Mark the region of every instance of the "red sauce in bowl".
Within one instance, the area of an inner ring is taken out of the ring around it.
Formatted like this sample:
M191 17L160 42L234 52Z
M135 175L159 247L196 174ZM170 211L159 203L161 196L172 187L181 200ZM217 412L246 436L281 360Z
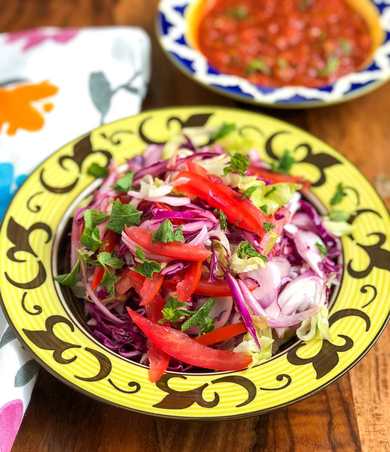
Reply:
M366 62L372 50L372 40L368 26L364 18L343 0L213 0L205 7L197 29L197 40L199 48L211 65L222 73L241 76L256 84L271 87L294 85L310 87L319 87L333 82L341 76L361 68Z

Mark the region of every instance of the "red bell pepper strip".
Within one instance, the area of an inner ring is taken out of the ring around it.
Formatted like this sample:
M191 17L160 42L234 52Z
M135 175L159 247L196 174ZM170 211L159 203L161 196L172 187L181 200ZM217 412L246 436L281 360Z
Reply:
M194 292L198 285L201 277L202 269L202 260L192 264L186 271L184 275L184 279L179 282L176 287L177 296L178 300L184 302L188 301Z
M250 166L247 172L251 175L254 175L272 184L275 183L293 183L300 184L306 189L310 188L310 182L303 178L298 176L294 176L286 174L281 173L273 172L269 170L252 166Z
M117 243L118 243L119 237L115 232L111 230L106 230L100 249L100 251L111 252L113 251ZM92 278L91 286L94 291L100 284L103 278L105 270L101 265L95 268Z
M229 287L227 283L223 280L218 280L211 282L204 280L200 280L196 289L195 289L194 293L198 295L211 296L219 297L226 296L231 296L231 292Z
M151 303L159 292L163 283L164 277L158 273L154 273L151 278L145 278L142 286L140 290L141 301L141 305L147 305Z
M145 277L129 268L123 270L119 279L116 285L116 291L118 295L122 295L126 293L130 288L134 288L139 294L141 290L145 279Z
M256 233L261 237L264 235L263 223L270 220L247 199L244 198L235 191L226 185L218 177L204 176L186 171L181 171L176 178L175 189L180 192L189 196L198 197L206 202L211 206L219 209L223 211L231 223L249 231ZM180 183L181 178L186 182Z
M226 341L238 335L245 333L247 330L244 324L241 322L239 323L231 324L223 326L200 336L195 339L198 343L205 345L211 345Z
M202 368L220 371L231 371L243 369L249 366L252 361L252 357L247 353L224 350L218 350L203 345L192 339L186 334L170 327L156 324L132 310L128 308L127 310L129 315L133 321L149 340L152 343L161 350L170 356L187 364Z
M125 228L125 232L131 240L139 245L140 247L153 254L175 259L189 261L203 261L209 257L211 253L201 245L192 245L179 242L163 243L152 242L152 232L141 227L134 227Z
M159 380L165 372L168 367L169 363L169 356L158 348L152 343L149 340L147 354L149 362L149 379L151 382L155 382ZM152 302L148 303L145 308L147 317L154 323L158 322L162 317L161 312L165 302L163 298L159 295L157 295Z

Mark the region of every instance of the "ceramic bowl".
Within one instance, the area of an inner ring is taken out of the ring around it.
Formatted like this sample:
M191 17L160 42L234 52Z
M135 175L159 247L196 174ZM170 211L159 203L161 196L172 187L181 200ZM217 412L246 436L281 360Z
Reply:
M195 30L201 13L203 0L161 0L158 11L157 22L157 36L164 51L174 65L185 74L195 81L216 92L243 102L278 108L307 108L325 106L346 101L364 94L380 86L390 78L390 5L388 1L350 0L353 5L367 20L373 40L375 50L364 68L358 71L345 75L333 83L319 88L311 88L295 86L289 86L273 88L260 86L240 77L222 73L209 65L207 60L197 47Z

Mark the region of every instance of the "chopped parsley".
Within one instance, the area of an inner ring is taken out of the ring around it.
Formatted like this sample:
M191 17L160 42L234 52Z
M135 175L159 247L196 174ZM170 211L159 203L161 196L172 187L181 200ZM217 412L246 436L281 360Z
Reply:
M266 256L265 256L260 253L247 241L241 241L239 245L237 251L237 256L242 259L253 257L259 257L264 260L265 263L267 260Z
M227 175L229 173L237 173L243 175L244 175L248 168L249 164L249 160L247 156L237 152L232 155L229 163L227 167L224 168L224 175Z
M352 48L352 42L344 38L341 38L340 41L340 47L342 51L345 56L349 56L351 54Z
M172 242L184 242L184 238L182 230L179 226L175 231L170 220L166 219L154 233L151 239L155 242L167 243Z
M211 134L210 139L213 143L214 142L223 138L229 134L236 130L236 125L233 123L223 123L220 127L213 132Z
M270 75L271 71L270 67L269 66L263 59L259 58L253 58L246 67L246 72L249 76L257 72L259 72L266 75Z
M192 311L185 309L186 303L178 301L177 298L170 296L166 302L164 307L161 312L163 317L159 323L169 322L176 323L184 317L188 317L188 316L192 315Z
M115 285L118 279L118 277L112 272L106 269L103 278L101 282L101 285L106 288L110 295L114 295L115 293Z
M268 197L278 189L274 186L263 196L266 198ZM266 205L265 207L267 207Z
M237 20L243 20L247 18L249 14L248 8L244 5L238 5L236 6L231 8L227 10L227 14L231 17Z
M260 210L262 210L266 215L268 212L268 206L264 204L265 205L260 206Z
M73 287L77 282L80 268L80 262L78 259L77 261L69 273L61 274L55 277L55 280L61 284L61 285L69 287Z
M220 226L222 230L226 230L227 228L227 218L224 212L220 210L218 211L218 215Z
M325 256L327 255L327 249L322 243L318 242L315 243L315 244L320 253L320 255L324 257Z
M86 173L96 178L103 178L107 176L108 174L108 169L96 163L92 163L88 168Z
M99 248L102 242L100 239L100 234L97 225L103 223L107 218L106 214L95 209L89 209L84 212L84 229L80 239L81 243L89 249L95 251Z
M265 222L263 224L264 229L266 232L270 232L275 226L273 223Z
M159 262L151 260L146 259L143 251L140 247L136 247L136 251L135 253L137 257L141 262L136 265L135 270L135 271L139 273L147 278L152 278L153 274L161 271L161 265Z
M337 184L335 192L330 201L331 206L334 206L341 203L343 199L347 194L344 186L341 182Z
M183 331L187 330L193 327L198 327L200 332L201 333L206 333L214 329L214 321L209 314L215 303L215 301L211 298L210 298L182 324L181 329Z
M124 263L125 262L121 259L112 254L113 253L103 251L99 253L97 257L97 261L104 267L110 267L114 269L119 269L123 267Z
M282 155L280 159L275 163L275 161L272 165L272 170L276 171L277 172L288 174L295 162L295 159L292 154L289 150L285 150Z
M107 225L107 228L121 235L121 233L125 226L135 225L139 224L142 212L138 211L135 207L130 204L123 204L119 201L114 201L111 212L111 216L109 221Z
M248 188L243 192L243 196L247 198L251 198L249 197L260 187L255 185L256 186L252 186Z
M130 171L123 176L116 182L115 189L120 192L128 192L130 189L132 185L134 173Z
M337 70L339 66L340 62L338 57L333 55L329 56L326 62L325 66L318 71L318 75L322 77L327 77L335 73Z

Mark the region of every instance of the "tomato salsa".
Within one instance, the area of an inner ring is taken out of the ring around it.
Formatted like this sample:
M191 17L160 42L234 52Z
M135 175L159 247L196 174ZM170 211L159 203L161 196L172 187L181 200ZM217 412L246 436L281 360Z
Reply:
M350 6L346 0L261 0L210 0L205 7L197 29L197 41L200 50L208 60L211 66L224 73L243 77L256 84L271 87L294 85L317 87L331 83L342 76L361 68L370 56L373 44L368 25L363 17Z

